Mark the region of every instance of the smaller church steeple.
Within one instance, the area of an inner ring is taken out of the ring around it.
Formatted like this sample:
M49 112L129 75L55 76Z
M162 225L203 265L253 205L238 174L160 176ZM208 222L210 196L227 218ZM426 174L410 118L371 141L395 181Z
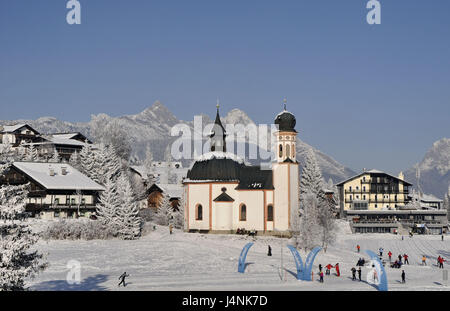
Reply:
M219 103L219 99L217 99L217 102L216 106L217 110L216 117L210 136L211 142L211 150L212 152L217 151L221 151L226 152L226 144L225 140L226 136L226 132L224 126L223 126L220 118L219 109L220 105Z

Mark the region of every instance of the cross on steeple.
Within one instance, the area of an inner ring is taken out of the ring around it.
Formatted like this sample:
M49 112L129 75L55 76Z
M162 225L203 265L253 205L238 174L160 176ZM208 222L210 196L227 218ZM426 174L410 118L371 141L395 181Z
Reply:
M283 101L284 106L284 110L286 110L287 98L285 97Z

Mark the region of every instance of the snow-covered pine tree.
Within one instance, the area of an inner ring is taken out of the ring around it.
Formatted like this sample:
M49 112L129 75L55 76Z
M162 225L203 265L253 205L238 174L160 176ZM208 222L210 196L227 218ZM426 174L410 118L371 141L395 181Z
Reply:
M320 238L319 240L321 229L319 223L318 224L319 201L315 193L305 193L303 196L303 206L302 215L300 219L299 231L298 238L298 247L305 249L305 251L313 248L319 244Z
M140 236L141 232L142 224L142 220L139 215L139 207L138 205L130 183L127 176L122 173L118 180L118 184L119 194L121 198L120 205L117 210L117 215L116 213L118 228L118 233L121 238L128 240L134 239Z
M170 202L170 197L165 193L163 193L163 196L161 202L160 202L155 215L155 220L157 224L165 226L169 225L173 215L173 210L172 206Z
M25 290L25 279L34 276L39 272L45 269L46 263L41 262L43 255L36 250L32 251L30 250L37 242L39 238L37 234L33 232L24 220L24 213L28 191L28 185L16 186L0 186L0 218L4 220L0 224L0 290L7 291Z
M81 172L91 178L93 176L94 172L94 161L95 157L92 145L88 144L87 140L85 145L82 149L79 154L80 163L80 167Z
M315 156L313 150L309 149L306 154L305 161L302 172L300 180L299 190L300 194L300 207L304 208L304 203L306 195L312 193L317 197L319 201L325 200L325 194L323 190L323 180L322 175Z
M29 161L34 162L39 160L39 156L37 148L33 145L30 145L27 150L27 155L26 160Z
M69 164L73 167L80 171L82 171L81 165L79 152L75 151L70 157L69 160Z
M101 193L99 197L99 201L96 206L96 210L99 221L107 228L111 230L111 232L117 232L118 225L117 222L117 211L120 205L120 199L115 182L112 181L111 178L108 178L104 185L105 190Z
M9 143L7 144L0 144L0 175L10 167L14 160L14 153L10 144Z
M336 235L337 227L335 218L334 213L335 205L333 199L327 199L319 202L318 208L318 224L320 228L320 236L323 248L326 253L326 251L328 246L334 243L336 239Z
M173 212L173 219L174 227L178 229L184 229L185 225L185 211L186 201L185 194L183 191L183 194L180 199L178 205L178 210L177 210Z
M61 161L57 150L55 149L53 154L51 158L47 161L50 163L59 163Z

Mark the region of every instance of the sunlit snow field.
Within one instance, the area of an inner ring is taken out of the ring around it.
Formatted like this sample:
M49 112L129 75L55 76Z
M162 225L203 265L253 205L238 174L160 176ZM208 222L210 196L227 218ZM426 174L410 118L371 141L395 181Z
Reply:
M287 247L289 240L271 237L252 237L233 235L210 235L187 233L177 230L171 235L166 227L160 227L138 240L132 241L113 240L73 241L40 241L37 248L46 255L49 267L28 283L32 290L197 290L361 290L377 290L365 281L369 269L367 265L362 272L362 282L351 280L351 268L355 267L359 257L370 258L363 252L367 248L377 253L380 246L384 248L384 258L388 261L387 254L389 250L393 252L393 259L400 254L408 253L410 264L405 266L406 284L401 284L401 270L386 266L389 290L449 290L450 288L443 279L443 270L437 267L436 260L438 254L450 260L450 235L441 242L441 236L415 236L411 238L387 234L350 234L346 224L341 223L338 241L324 253L323 251L318 254L314 263L314 282L297 281L294 276L296 272L295 262ZM71 260L78 260L81 265L81 284L69 285L66 280L69 270L66 264ZM325 283L319 283L317 273L319 264L325 267L328 263L340 265L341 276L337 277L332 269L331 276L325 276ZM238 258L243 246L250 241L256 242L247 255L248 266L244 274L237 272ZM118 287L118 278L125 270L129 275L126 287ZM421 266L421 260L424 253L428 258L427 266ZM268 244L272 247L273 257L267 257ZM280 276L281 256L283 257L283 281ZM356 244L361 245L361 254L356 253ZM307 256L301 251L303 259ZM444 268L449 268L446 262Z

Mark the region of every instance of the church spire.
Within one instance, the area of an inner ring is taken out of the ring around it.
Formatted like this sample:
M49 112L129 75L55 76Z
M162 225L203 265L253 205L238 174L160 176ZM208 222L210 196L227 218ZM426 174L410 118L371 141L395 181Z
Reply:
M226 133L224 126L222 124L219 113L219 109L220 105L219 103L219 99L217 99L217 103L216 106L217 110L216 117L210 137L211 139L211 151L221 151L226 152L226 145L225 141Z
M283 100L284 107L284 111L288 110L286 109L287 99L285 96Z

